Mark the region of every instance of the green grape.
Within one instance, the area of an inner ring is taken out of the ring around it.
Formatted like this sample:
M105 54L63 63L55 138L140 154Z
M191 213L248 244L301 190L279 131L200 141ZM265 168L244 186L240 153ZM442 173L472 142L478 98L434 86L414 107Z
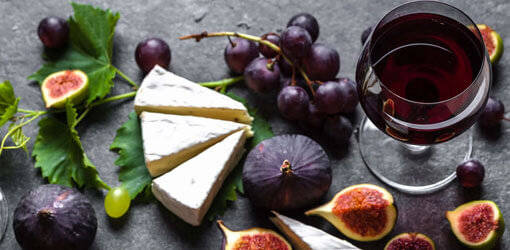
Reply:
M105 198L104 205L106 213L112 218L120 218L126 213L130 206L130 200L131 202L130 196L127 190L124 187L120 186L111 189L107 194Z

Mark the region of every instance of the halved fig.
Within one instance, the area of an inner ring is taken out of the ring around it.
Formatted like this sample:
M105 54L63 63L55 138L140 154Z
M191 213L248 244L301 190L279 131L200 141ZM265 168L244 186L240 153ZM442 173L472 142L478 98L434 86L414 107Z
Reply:
M87 76L82 70L64 70L62 71L56 72L46 77L41 86L42 95L47 108L63 108L68 98L72 103L79 104L87 96L89 82Z
M396 236L389 241L385 246L384 250L436 250L435 245L433 241L427 236L423 234L419 233L403 233Z
M219 220L218 219L217 223L219 227L223 234L223 239L222 250L245 250L258 249L291 250L292 248L290 244L281 236L273 230L261 228L252 228L244 230L238 231L233 231L228 228L224 225L223 221Z
M503 41L500 35L490 27L488 25L484 24L477 24L477 26L483 38L484 43L490 58L492 65L495 65L500 59L502 55L504 50Z
M499 238L502 236L505 229L504 220L502 215L497 205L493 201L485 200L479 200L466 203L456 208L455 210L446 212L446 216L450 223L453 232L459 241L468 247L478 249L492 249L496 244Z
M292 243L297 249L331 249L354 250L358 250L361 249L344 240L340 239L321 230L280 214L272 210L274 217L270 217L270 219L278 228Z
M392 195L388 191L381 187L370 184L359 184L348 187L337 193L331 201L324 205L306 212L305 215L318 215L324 218L334 225L336 228L346 236L357 241L374 241L382 238L388 234L394 227L397 217L397 212Z

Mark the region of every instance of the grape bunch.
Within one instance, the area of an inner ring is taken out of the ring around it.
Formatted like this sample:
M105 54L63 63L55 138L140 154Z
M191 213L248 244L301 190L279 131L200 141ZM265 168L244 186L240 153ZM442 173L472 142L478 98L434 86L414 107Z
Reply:
M225 61L231 71L238 74L244 74L246 85L256 93L266 93L278 91L277 100L277 108L285 119L301 124L306 129L315 132L322 132L334 141L342 144L348 141L353 131L352 124L344 115L353 111L358 103L356 84L348 78L336 78L340 68L340 57L338 51L328 44L316 42L319 36L319 25L315 17L307 13L300 13L292 17L281 34L269 33L262 35L258 41L258 45L253 41L241 36L229 40L224 52Z

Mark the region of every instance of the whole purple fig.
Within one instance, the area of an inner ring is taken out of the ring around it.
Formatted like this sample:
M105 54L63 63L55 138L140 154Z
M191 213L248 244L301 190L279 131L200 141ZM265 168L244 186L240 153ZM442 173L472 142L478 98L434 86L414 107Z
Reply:
M299 135L280 135L263 141L253 148L248 155L244 165L243 174L243 185L247 196L254 205L260 207L277 211L282 211L301 208L311 205L321 200L329 189L332 179L332 173L328 158L321 146L311 139L305 136Z

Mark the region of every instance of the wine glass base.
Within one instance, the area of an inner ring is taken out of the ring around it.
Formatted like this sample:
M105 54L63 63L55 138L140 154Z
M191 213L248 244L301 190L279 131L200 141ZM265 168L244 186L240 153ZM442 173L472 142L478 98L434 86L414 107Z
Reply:
M471 157L472 147L472 133L471 129L451 140L446 142L430 146L417 146L405 144L390 137L382 132L365 116L360 125L359 136L360 152L365 164L372 173L380 180L386 184L402 192L410 194L425 194L434 192L443 188L456 178L455 170L457 165L463 161L467 160Z
M9 216L8 218L8 210L6 198L1 188L0 189L0 243L2 240L4 235L7 228Z

